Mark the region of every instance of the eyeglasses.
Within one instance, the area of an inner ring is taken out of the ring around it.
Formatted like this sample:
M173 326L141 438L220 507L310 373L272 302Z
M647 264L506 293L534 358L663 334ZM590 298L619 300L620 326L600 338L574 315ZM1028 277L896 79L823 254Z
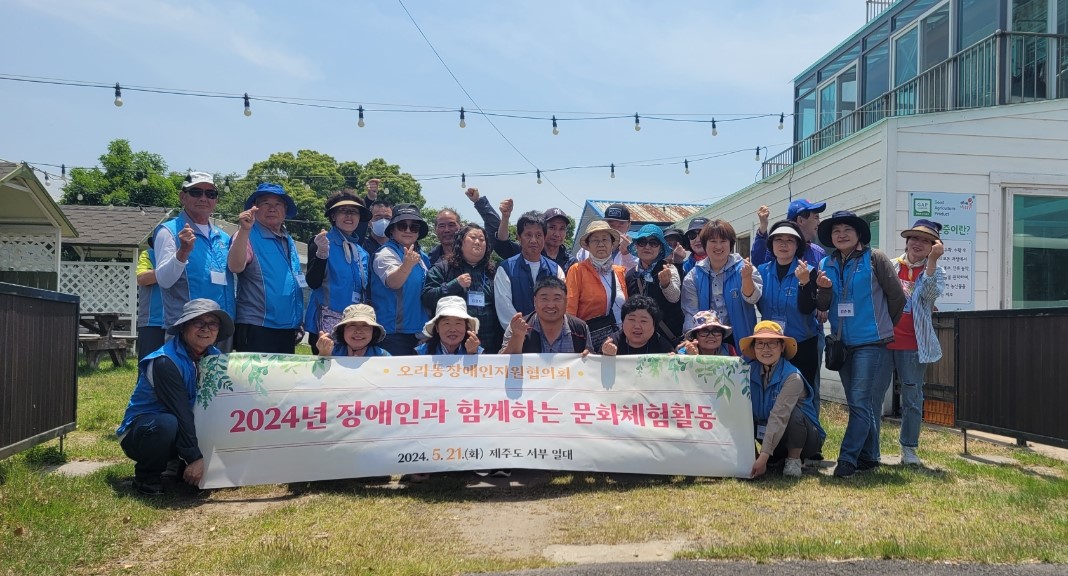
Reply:
M194 320L189 324L197 330L206 330L214 332L220 330L220 324L218 321L214 321Z
M662 245L658 240L649 238L641 238L634 242L639 247L651 247L658 248Z
M342 215L359 215L360 213L359 209L349 208L340 208L336 211Z
M699 231L695 230L694 231L690 231L686 233L686 238L690 240L696 239L699 235Z
M714 329L702 329L696 331L695 334L699 337L704 337L717 336L721 338L726 334L722 330Z
M186 193L190 196L194 198L200 198L201 196L205 196L209 199L218 199L218 190L205 190L197 188L191 188L186 190Z
M758 339L754 341L754 348L766 349L770 349L775 347L778 345L778 341L773 339Z
M393 225L393 229L400 232L419 232L419 227L418 223L413 222L411 223L402 221L397 223Z

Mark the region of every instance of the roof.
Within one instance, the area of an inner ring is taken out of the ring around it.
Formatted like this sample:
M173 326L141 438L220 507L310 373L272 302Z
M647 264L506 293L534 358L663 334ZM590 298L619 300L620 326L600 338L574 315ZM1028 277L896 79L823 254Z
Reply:
M7 224L12 225L47 226L61 231L62 237L69 238L78 237L78 232L59 207L29 165L0 160L0 205L4 206L0 218L0 226Z
M66 243L74 245L105 246L140 246L160 223L170 217L175 209L156 207L127 207L107 206L61 205L63 212L79 231L79 237Z
M603 217L605 209L612 204L619 203L627 207L630 212L632 225L648 223L660 224L673 223L686 218L707 207L708 205L683 203L662 203L632 202L613 200L587 200L587 205L593 208L598 215Z

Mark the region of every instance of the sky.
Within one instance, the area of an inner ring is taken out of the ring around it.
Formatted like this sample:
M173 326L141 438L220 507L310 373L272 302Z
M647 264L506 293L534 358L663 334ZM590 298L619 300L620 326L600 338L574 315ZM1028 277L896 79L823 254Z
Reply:
M127 138L134 149L161 154L171 170L242 174L272 153L312 148L346 162L382 157L419 179L428 206L456 206L466 219L477 216L461 189L460 173L529 172L520 176L469 176L466 181L494 203L513 197L516 212L558 206L576 218L586 199L710 204L756 181L760 172L754 149L770 157L791 145L792 79L864 24L865 0L649 1L625 0L457 1L404 0L275 2L178 0L0 0L5 17L4 54L0 74L251 95L253 115L245 118L241 101L124 91L122 108L113 105L113 90L0 81L0 109L5 112L0 158L40 165L95 166L112 139ZM355 112L259 102L257 98L333 100L342 108L394 109L449 108L445 113L367 112L359 129ZM562 119L601 114L672 114L717 121L718 136L712 137L710 124L644 120L636 133L633 118L592 121ZM480 117L477 109L559 117L560 135L552 135L551 121ZM558 167L617 164L614 180L606 168L554 171ZM689 176L681 165L636 166L662 161L691 160ZM775 116L741 121L723 121L760 113ZM458 127L460 106L466 109L467 128ZM787 112L785 130L777 130L779 112ZM543 170L543 184L536 184L534 168Z

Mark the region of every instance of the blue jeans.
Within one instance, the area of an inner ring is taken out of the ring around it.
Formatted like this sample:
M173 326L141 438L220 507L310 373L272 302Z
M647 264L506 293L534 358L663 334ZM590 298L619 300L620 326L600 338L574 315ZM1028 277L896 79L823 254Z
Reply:
M878 461L880 456L879 447L879 429L878 422L881 418L881 413L877 414L873 409L873 404L881 405L893 368L893 359L890 351L883 345L872 345L854 349L849 359L839 372L847 400L849 411L848 421L842 442L838 459L857 466L859 460ZM872 400L878 394L878 400Z
M922 421L924 400L923 389L926 365L919 362L918 351L914 350L893 350L894 367L900 381L901 423L899 441L902 446L916 448L918 444Z
M120 445L126 455L135 462L135 478L142 480L157 480L166 469L168 461L177 457L176 439L178 431L178 422L176 417L169 413L157 413L138 416L131 424L122 440Z
M820 415L821 405L820 385L821 373L824 361L825 347L825 333L823 324L820 323L817 332L817 347L818 353L817 368L814 379L811 383L814 393L813 399L817 417Z

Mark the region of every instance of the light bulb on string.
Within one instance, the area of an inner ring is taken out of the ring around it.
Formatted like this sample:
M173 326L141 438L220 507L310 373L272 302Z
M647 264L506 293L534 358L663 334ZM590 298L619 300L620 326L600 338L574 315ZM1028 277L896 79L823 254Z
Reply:
M634 116L635 121L634 126L634 130L637 132L641 130L640 121L639 115L636 112Z
M762 147L756 147L755 152L755 161L759 162L761 158L760 154L761 148Z
M610 165L610 178L614 178L613 179L616 177L614 163L613 163L611 164Z
M61 164L61 175L63 179L66 179L66 169L65 164Z
M542 184L541 172L540 169L537 169L536 171L537 177L537 181L536 179L537 184Z
M49 183L49 175L47 172L43 172L44 174L44 181L46 185Z
M711 122L712 127L712 131L711 132L713 137L718 136L717 124L716 123L715 119L713 118Z
M124 103L122 99L121 87L119 83L116 83L114 89L115 98L114 101L114 105L117 107L122 107Z
M463 107L461 107L460 112L460 116L459 127L461 128L465 128L466 126L465 115L465 111Z
M84 199L83 195L84 194L78 193L76 198L77 198L78 201L82 201Z
M783 130L784 128L784 113L781 113L779 119L778 126L777 126L779 130Z
M243 97L244 105L244 112L243 112L246 117L251 117L252 113L250 105L250 98L246 92Z
M365 127L364 113L364 109L361 104L358 109L358 121L357 125L361 128Z
M467 187L466 182L466 177L465 173L461 173L461 189L465 189L465 191Z
M552 132L554 136L559 134L559 131L556 117L553 114L552 119Z
M227 177L224 180L224 192L226 193L230 193L231 189L230 188L230 179L231 178Z
M689 175L690 173L688 161L688 159L684 159L684 174Z
M143 173L139 174L141 175L140 183L143 187L144 186L148 185L149 181L148 180L147 174Z

